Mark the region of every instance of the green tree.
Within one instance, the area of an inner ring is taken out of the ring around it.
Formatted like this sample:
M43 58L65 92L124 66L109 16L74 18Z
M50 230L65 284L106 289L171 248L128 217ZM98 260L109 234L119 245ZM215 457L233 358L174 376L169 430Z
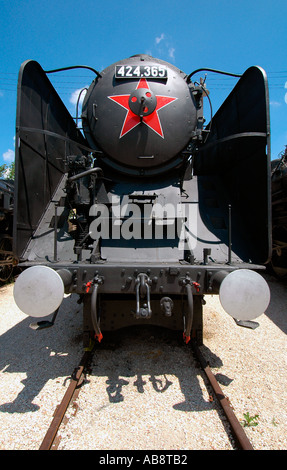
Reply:
M2 178L15 180L15 162L13 162L9 165L5 164L0 165L0 177Z

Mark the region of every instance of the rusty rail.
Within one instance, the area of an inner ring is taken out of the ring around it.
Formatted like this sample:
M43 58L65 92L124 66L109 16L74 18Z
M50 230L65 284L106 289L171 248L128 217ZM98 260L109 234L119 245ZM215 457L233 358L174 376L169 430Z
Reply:
M245 450L254 450L247 436L234 413L228 400L225 396L213 373L212 372L208 363L203 356L196 342L192 338L190 343L195 355L199 362L209 382L212 387L216 397L223 410L231 428L232 433L240 449ZM48 430L43 440L39 450L50 450L52 447L58 431L70 403L79 384L81 378L87 366L88 362L92 356L92 351L86 351L83 356L78 367L76 367L71 377L71 381L61 402L57 408L55 414Z
M71 377L71 381L62 400L60 404L57 408L54 417L46 434L39 449L40 450L50 450L52 446L67 409L72 399L76 389L78 385L82 375L91 356L91 351L86 351L83 356L78 367L74 371Z
M226 416L231 427L232 432L239 446L243 450L254 450L254 449L242 427L232 409L228 400L225 396L222 390L210 368L207 362L203 356L198 346L194 340L192 340L191 345L195 354L201 365L209 382L212 387L217 399L223 410Z

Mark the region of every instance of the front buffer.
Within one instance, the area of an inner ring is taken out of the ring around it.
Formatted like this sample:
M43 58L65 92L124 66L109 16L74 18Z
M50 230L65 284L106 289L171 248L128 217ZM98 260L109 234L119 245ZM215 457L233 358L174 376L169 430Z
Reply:
M152 324L183 331L185 342L189 341L191 336L202 342L202 307L204 294L218 294L224 310L236 320L250 321L264 313L270 301L270 293L268 285L261 275L254 271L244 268L236 270L211 267L174 266L170 267L158 266L108 266L104 265L96 269L85 266L79 266L68 269L58 267L58 271L46 266L35 266L27 268L17 279L14 288L14 296L17 306L26 314L32 317L44 317L55 313L61 305L64 293L77 292L83 300L84 326L84 347L88 347L92 338L96 337L98 341L102 341L103 331L116 330L122 327L137 324ZM43 288L39 290L39 282ZM39 327L43 324L39 321Z

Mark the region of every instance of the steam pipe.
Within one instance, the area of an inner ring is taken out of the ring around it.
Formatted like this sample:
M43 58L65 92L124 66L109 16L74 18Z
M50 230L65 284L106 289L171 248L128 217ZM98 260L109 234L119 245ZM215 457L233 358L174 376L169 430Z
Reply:
M54 216L54 261L57 262L57 237L58 223L57 208L58 204L56 203L55 202L54 211L55 209Z
M70 183L80 178L96 173L103 173L102 169L99 167L94 167L96 168L92 168L77 174L67 179L69 180L66 180Z
M97 314L97 297L99 284L95 283L93 286L92 290L91 301L91 316L93 325L95 332L95 339L96 337L100 343L103 337L98 323Z
M236 74L223 71L215 69L209 68L201 68L195 70L188 75L186 79L187 83L190 83L190 78L197 73L203 71L208 71L212 72L229 76L241 78L242 74Z
M184 341L185 341L187 345L190 340L190 337L193 320L193 297L192 288L190 283L187 283L186 286L188 305L188 309L187 313L186 320L185 330L183 334Z
M232 208L230 203L228 206L228 264L231 264L232 258Z
M81 68L90 70L95 73L98 77L99 78L103 77L102 76L97 70L89 66L81 65L75 65L77 66L72 66L66 67L50 70L46 70L44 71L46 74L59 72L69 70Z

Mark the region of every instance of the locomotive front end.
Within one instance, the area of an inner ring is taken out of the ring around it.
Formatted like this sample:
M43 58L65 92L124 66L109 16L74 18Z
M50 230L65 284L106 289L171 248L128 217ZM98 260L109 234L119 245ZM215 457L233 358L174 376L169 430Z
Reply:
M24 62L19 75L17 122L16 197L14 232L15 249L24 270L15 283L14 294L17 306L28 315L37 317L53 315L52 321L39 321L34 327L43 328L53 324L65 294L79 294L79 301L83 303L83 325L84 345L87 349L95 337L101 342L104 332L136 324L151 324L182 331L186 342L193 336L200 345L202 338L204 295L219 294L223 308L237 321L249 322L264 312L269 304L270 296L268 285L258 272L268 262L270 249L269 155L268 151L269 133L268 102L265 73L255 66L246 71L229 97L206 127L202 106L208 94L204 81L192 82L190 77L172 65L146 55L137 55L112 65L96 75L86 94L82 109L83 137L41 67L34 61ZM249 104L255 89L258 107L250 121ZM36 287L39 279L45 287L39 295Z

